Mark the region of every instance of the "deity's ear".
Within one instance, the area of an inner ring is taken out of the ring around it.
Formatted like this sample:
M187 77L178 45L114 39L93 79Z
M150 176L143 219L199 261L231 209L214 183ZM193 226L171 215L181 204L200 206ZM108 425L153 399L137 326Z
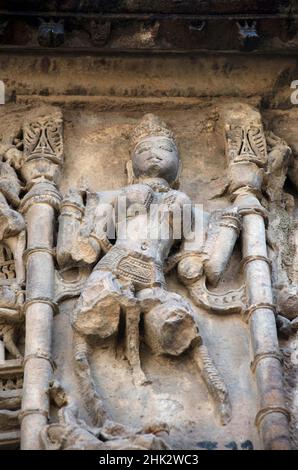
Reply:
M177 173L177 175L174 182L172 183L171 187L174 189L178 190L180 186L180 179L182 171L182 162L183 161L179 160L179 167Z
M134 184L136 178L134 173L133 170L132 160L128 160L126 164L126 172L128 181L128 185Z

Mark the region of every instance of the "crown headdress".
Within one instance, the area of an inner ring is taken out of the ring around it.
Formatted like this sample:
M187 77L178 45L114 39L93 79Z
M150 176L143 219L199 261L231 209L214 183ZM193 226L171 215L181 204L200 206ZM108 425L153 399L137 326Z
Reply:
M175 138L173 132L167 127L166 123L157 116L153 114L146 114L142 119L139 124L135 127L132 138L132 143L134 147L142 140L148 137L155 136L165 137L171 140L176 144Z

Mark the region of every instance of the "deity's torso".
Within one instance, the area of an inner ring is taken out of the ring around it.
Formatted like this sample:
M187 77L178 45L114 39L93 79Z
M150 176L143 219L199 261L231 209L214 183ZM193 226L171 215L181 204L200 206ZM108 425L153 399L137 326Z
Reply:
M121 272L124 277L135 277L139 281L143 278L143 284L148 285L164 283L163 266L174 244L181 242L183 234L183 209L187 204L190 212L191 201L184 193L165 187L155 190L146 184L135 184L124 188L115 196L113 203L116 215L116 238L113 247L98 263L97 269L110 269L118 274Z
M119 213L117 219L117 237L115 245L119 248L140 254L142 257L150 259L162 264L168 256L173 244L181 242L183 230L183 206L192 204L190 200L184 193L167 188L162 191L154 191L151 187L146 184L136 184L123 189L120 197L126 197L126 217L124 231L122 225L124 221Z

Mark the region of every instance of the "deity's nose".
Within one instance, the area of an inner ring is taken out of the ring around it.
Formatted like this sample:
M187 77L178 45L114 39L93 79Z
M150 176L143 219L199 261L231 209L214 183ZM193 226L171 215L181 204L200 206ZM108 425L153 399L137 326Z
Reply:
M156 153L154 152L153 151L148 159L149 160L156 160L161 161L162 159L162 157Z

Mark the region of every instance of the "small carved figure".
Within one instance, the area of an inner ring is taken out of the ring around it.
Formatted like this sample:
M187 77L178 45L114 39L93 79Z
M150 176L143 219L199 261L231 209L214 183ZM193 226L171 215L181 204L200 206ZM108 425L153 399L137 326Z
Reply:
M53 21L41 21L38 31L38 41L40 46L47 47L57 47L63 44L65 35L64 28L64 24L63 20L57 22Z
M17 346L16 345L16 341L18 333L19 328L19 324L8 323L7 321L1 320L0 321L0 340L2 340L6 349L14 358L18 359L22 359L22 355Z
M162 434L169 433L169 429L166 423L154 423L144 426L140 429L136 429L116 423L105 418L100 427L92 427L87 424L85 420L81 418L78 407L57 379L50 383L49 392L50 402L58 407L58 422L44 427L40 433L40 439L43 448L47 450L157 450L164 450L169 448L162 438ZM105 411L102 404L101 415L105 417Z
M282 335L287 335L296 330L295 323L291 324L289 320L294 321L298 314L298 283L296 263L297 259L297 228L293 215L293 211L295 204L293 196L284 190L284 186L291 162L293 159L292 151L285 141L270 132L266 136L269 153L268 154L268 168L265 175L263 188L266 197L263 202L268 211L269 225L266 234L269 254L272 261L272 276L276 306L279 314L278 318L277 325ZM291 175L292 183L296 184L294 175Z
M22 154L15 146L1 144L0 149L0 258L0 339L3 343L4 348L15 358L23 358L16 344L20 331L22 321L21 312L23 301L22 289L25 278L23 256L26 241L25 236L25 222L22 215L16 210L19 206L20 202L19 196L21 189L21 185L16 170L20 169L22 161Z
M78 415L78 410L76 405L62 407L58 412L59 422L46 426L41 432L40 437L43 449L48 450L165 450L169 448L158 433L167 433L169 428L164 424L149 426L138 430L110 421L106 421L103 426L97 428L88 426Z
M16 275L17 283L21 286L24 282L25 274L24 272L23 253L25 249L25 222L23 216L16 210L21 202L19 196L21 189L21 185L16 172L22 166L22 153L14 146L1 144L0 147L0 232L0 241L12 251L15 262Z
M22 314L22 308L24 300L24 296L18 285L14 284L8 285L0 285L0 340L3 341L4 346L7 350L14 358L21 359L22 355L17 346L16 342L20 333L23 321Z

